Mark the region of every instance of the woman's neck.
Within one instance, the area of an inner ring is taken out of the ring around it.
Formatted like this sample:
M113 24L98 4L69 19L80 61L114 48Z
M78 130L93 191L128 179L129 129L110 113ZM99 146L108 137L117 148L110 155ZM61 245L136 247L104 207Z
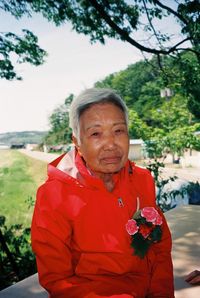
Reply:
M104 174L99 177L103 182L106 188L109 192L112 192L115 186L114 180L113 178L113 174Z
M114 174L112 173L101 173L93 172L90 168L86 166L91 175L93 175L101 179L103 182L106 188L109 192L112 192L115 186L115 183L113 177Z
M109 192L112 192L115 186L115 184L113 180L113 174L105 174L104 177L100 178L102 179L104 184L106 188Z

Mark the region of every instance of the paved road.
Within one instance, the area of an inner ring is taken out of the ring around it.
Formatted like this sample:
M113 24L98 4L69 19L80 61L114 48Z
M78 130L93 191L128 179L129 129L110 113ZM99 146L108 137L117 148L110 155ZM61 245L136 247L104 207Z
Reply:
M167 165L163 170L163 176L166 177L172 176L176 175L178 178L183 179L188 181L192 181L194 182L199 181L200 183L200 167L196 167L180 168L169 167L169 165ZM21 152L33 158L35 158L44 161L48 163L55 159L60 155L58 154L51 153L47 153L36 151L32 151L24 149L20 149L20 153Z
M181 179L186 179L184 180L191 181L196 182L196 181L200 182L200 169L199 167L181 168L175 168L166 166L163 170L163 176L176 176Z
M38 151L32 151L25 149L20 149L19 151L22 153L27 155L33 158L49 163L55 159L59 156L59 154L49 153L42 152Z

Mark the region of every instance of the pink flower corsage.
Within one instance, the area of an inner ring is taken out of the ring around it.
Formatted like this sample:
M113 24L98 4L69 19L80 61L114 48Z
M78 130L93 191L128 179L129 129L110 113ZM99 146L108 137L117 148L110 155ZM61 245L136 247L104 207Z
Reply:
M131 235L131 245L134 249L134 254L142 258L145 256L148 250L151 245L152 244L160 241L162 236L162 231L161 227L162 223L162 218L158 212L154 207L145 207L142 209L137 211L134 215L132 219L128 220L127 224L126 225L126 229L129 235Z

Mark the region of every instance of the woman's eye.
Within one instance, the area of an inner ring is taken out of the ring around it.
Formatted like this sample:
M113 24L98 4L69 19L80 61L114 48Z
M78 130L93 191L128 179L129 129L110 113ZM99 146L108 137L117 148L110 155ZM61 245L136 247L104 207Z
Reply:
M100 133L98 132L93 132L91 135L91 136L96 137L100 135Z
M116 128L115 133L119 134L124 132L124 129L117 129Z

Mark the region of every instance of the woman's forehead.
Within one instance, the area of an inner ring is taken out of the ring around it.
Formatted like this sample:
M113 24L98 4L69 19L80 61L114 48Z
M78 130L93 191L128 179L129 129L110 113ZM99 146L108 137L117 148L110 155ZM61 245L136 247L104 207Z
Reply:
M95 120L101 123L101 121L105 120L105 119L109 120L119 119L120 121L123 119L125 119L125 114L119 107L114 104L110 103L97 103L99 104L94 104L89 107L81 114L80 119L89 121L90 120Z
M110 104L111 105L98 106L94 106L87 110L80 118L80 129L86 131L90 130L88 129L107 127L114 127L118 125L126 125L125 115L121 109L114 105Z
M113 110L117 112L118 111L122 113L123 115L124 113L124 112L122 108L114 103L110 102L103 102L99 103L94 103L89 106L84 110L82 114L85 114L83 113L87 112L87 114L94 114L95 116L95 111L102 112L100 111L104 112L108 110L110 111L114 111Z

